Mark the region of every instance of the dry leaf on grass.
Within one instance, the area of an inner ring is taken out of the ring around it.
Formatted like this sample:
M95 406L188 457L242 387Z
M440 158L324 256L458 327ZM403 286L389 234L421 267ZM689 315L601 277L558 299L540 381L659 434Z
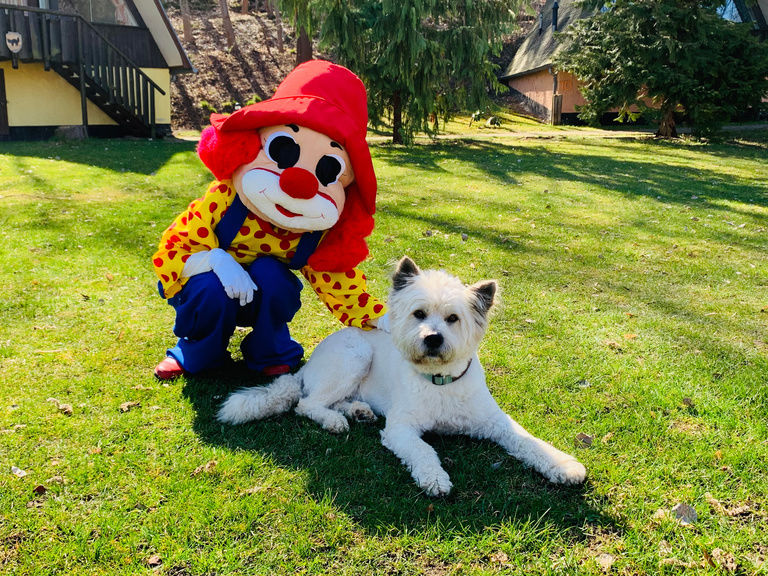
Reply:
M614 563L616 562L616 558L612 555L607 553L603 553L595 557L595 561L606 574L611 571Z
M33 488L33 493L39 496L43 495L47 492L47 488L43 485L38 485Z
M729 517L733 517L753 514L755 512L749 503L731 507L727 507L707 492L704 496L707 501L717 514Z
M691 506L685 503L677 503L671 510L673 516L684 526L694 524L698 519L696 510Z
M28 473L25 470L21 469L14 465L14 466L11 467L11 471L16 477L21 478L25 477Z
M119 408L120 412L124 413L129 412L132 408L140 406L140 402L136 401L129 401L122 403Z
M580 433L576 435L574 440L576 447L583 448L588 448L592 446L593 441L593 437L584 433Z
M507 554L502 551L494 552L490 557L490 563L503 564L507 563L509 559Z
M715 565L729 573L736 573L739 567L736 559L734 555L719 548L715 548L707 559L711 563Z
M217 464L217 460L211 460L205 464L197 467L190 475L194 477L204 472L209 473L215 468Z
M156 554L151 556L146 560L147 565L152 568L158 567L162 564L162 560L160 556Z
M49 397L46 401L54 404L58 410L68 416L73 414L73 408L70 404L62 403L55 398Z

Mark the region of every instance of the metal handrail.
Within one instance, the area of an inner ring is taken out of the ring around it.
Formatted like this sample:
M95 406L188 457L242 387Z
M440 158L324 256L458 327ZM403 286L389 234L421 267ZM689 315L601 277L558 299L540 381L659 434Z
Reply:
M131 66L135 68L138 72L155 90L159 91L162 95L166 95L166 92L141 70L140 66L135 63L90 23L78 14L72 14L56 11L24 6L13 5L0 3L0 9L6 9L14 11L29 12L73 18L78 20L85 25L122 58Z

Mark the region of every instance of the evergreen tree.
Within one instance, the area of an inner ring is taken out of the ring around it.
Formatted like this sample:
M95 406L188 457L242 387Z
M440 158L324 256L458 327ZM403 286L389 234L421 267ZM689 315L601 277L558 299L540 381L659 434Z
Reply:
M319 7L320 2L317 0L279 0L279 5L278 10L282 9L286 14L290 14L293 26L296 33L296 66L313 58L312 36L313 24L316 19L321 15L322 11Z
M768 93L768 43L760 43L750 34L748 26L724 20L717 13L717 8L725 3L712 0L614 0L610 2L587 2L602 7L593 17L576 22L564 34L567 38L566 48L557 56L558 67L574 74L579 80L587 103L580 111L580 118L595 124L604 112L618 107L621 120L633 115L629 110L633 107L657 119L659 125L657 137L676 137L675 113L684 112L698 134L710 133L738 113L759 105L761 98Z
M318 0L325 17L320 33L322 45L332 51L338 60L358 74L365 82L369 95L369 115L374 125L380 124L385 117L391 119L394 143L410 140L415 131L434 132L437 128L437 118L446 118L458 108L475 107L486 102L488 87L498 85L489 56L500 48L502 34L510 28L521 0Z

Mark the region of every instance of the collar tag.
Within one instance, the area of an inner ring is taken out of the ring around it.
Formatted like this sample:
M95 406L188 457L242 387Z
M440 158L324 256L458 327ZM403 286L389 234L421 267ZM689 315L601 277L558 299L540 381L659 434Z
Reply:
M471 359L463 372L459 375L455 377L450 375L432 374L422 374L422 376L428 380L433 384L439 386L448 385L464 376L468 370L471 364Z

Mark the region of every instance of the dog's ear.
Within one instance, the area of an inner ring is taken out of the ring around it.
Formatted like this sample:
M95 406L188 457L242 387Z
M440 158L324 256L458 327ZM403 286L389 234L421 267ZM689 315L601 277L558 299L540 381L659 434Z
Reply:
M495 302L495 297L498 286L496 280L488 280L476 283L469 287L475 298L473 304L478 312L485 317Z
M398 264L392 278L393 288L396 291L400 290L409 284L412 278L418 275L420 271L416 264L411 259L406 256L404 256Z

